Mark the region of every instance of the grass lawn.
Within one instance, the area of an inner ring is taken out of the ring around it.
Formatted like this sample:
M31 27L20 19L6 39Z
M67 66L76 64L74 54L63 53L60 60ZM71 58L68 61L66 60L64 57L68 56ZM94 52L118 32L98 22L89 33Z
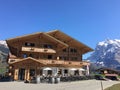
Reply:
M110 87L105 89L106 90L120 90L120 84L116 84Z

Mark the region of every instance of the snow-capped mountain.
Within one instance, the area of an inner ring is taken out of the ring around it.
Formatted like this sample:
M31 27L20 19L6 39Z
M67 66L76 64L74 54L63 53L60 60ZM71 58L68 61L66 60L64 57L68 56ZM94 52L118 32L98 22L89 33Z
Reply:
M100 65L112 68L115 68L120 67L120 40L117 39L111 40L108 39L104 41L98 43L96 47L94 52L92 53L90 57L88 57L89 60L95 62L97 64L102 64Z
M6 41L2 40L0 40L0 45L3 45L7 47L7 45Z
M1 39L0 44L0 62L2 63L6 62L9 51L8 47L7 46L6 41L2 41Z

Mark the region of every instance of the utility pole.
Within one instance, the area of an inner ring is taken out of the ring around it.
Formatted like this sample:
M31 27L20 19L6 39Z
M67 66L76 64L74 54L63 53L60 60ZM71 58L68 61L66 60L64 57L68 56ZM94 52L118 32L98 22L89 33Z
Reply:
M103 84L101 79L101 90L103 90Z

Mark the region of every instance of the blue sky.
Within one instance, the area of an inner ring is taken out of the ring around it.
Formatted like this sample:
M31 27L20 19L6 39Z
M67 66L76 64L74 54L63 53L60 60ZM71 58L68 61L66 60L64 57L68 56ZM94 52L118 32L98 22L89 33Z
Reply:
M102 41L108 38L113 39L120 39L120 0L0 0L0 40L6 40L6 39L14 37L32 33L36 32L40 32L42 31L44 32L56 29L58 29L78 40L91 47L94 49L96 45L99 41ZM89 55L86 55L85 58Z

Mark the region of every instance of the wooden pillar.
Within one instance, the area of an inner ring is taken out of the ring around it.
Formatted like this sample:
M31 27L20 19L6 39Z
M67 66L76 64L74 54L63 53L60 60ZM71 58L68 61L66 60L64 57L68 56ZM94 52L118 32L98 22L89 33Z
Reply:
M14 80L18 80L19 69L15 69L14 76Z
M25 69L25 75L24 79L27 80L27 69Z
M25 69L25 80L30 80L30 70L29 69Z
M27 80L30 80L30 70L28 68L27 73Z
M25 69L25 75L24 79L27 80L27 69Z

